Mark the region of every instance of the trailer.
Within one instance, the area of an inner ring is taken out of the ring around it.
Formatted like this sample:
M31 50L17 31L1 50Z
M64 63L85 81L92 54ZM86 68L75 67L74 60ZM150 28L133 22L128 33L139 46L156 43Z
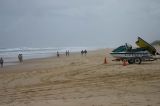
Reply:
M160 59L160 58L156 56L158 54L155 48L144 40L142 38L138 37L138 41L137 39L136 44L140 47L138 48L134 48L133 50L132 46L126 43L126 44L119 47L115 49L110 53L115 59L114 61L128 61L129 64L135 64L133 63L140 64L142 63L140 62L147 61L153 61L159 59Z

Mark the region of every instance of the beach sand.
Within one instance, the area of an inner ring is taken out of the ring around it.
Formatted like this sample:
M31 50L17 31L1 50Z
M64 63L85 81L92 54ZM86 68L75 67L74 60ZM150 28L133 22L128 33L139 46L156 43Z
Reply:
M61 54L60 58L54 57L39 59L26 60L24 63L11 66L7 66L3 68L0 68L0 106L160 106L160 60L149 62L145 62L140 65L136 64L124 66L123 67L122 62L116 62L112 61L113 58L109 55L110 49L106 49L104 50L99 50L88 52L87 56L83 56L79 53L71 53L69 57L63 56ZM103 64L105 56L107 59L107 64Z

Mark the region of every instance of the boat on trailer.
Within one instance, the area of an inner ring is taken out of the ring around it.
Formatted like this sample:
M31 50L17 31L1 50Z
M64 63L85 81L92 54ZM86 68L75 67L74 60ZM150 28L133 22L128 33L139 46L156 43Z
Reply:
M134 64L132 63L141 64L142 61L153 61L157 59L158 58L154 58L154 57L157 53L156 49L151 45L141 38L139 36L138 39L136 42L136 44L140 47L138 48L134 48L133 50L132 46L126 43L125 45L120 46L112 51L110 54L115 58L116 58L115 61L128 61L129 64Z

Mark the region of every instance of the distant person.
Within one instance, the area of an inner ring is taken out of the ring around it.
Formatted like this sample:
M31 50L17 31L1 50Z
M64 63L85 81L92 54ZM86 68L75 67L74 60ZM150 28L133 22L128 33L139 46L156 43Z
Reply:
M23 62L23 55L21 53L21 62Z
M66 56L68 56L68 51L66 49Z
M18 57L20 63L24 62L23 61L23 57L22 54L19 54Z
M18 58L19 62L21 62L20 59L20 54L18 54Z
M85 55L86 57L87 51L87 50L84 50Z
M82 49L81 54L83 57L84 52Z
M60 57L60 55L58 51L57 52L57 57Z
M70 53L69 50L68 50L67 54L69 57Z
M4 63L2 56L0 60L1 68L3 67L3 63Z

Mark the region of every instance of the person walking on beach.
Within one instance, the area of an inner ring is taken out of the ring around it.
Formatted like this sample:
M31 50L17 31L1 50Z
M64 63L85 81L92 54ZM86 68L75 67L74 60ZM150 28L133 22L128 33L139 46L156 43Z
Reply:
M4 63L2 56L0 60L1 68L3 67L3 63Z
M60 57L60 55L58 51L57 52L57 57Z
M68 55L68 51L66 49L66 57Z
M22 54L19 54L18 57L20 63L24 62L23 61L23 57Z
M21 62L20 58L20 54L18 54L18 58L19 62Z
M84 51L82 49L81 54L83 56Z
M68 54L69 57L69 49L67 54Z
M87 51L86 49L84 52L86 57Z

